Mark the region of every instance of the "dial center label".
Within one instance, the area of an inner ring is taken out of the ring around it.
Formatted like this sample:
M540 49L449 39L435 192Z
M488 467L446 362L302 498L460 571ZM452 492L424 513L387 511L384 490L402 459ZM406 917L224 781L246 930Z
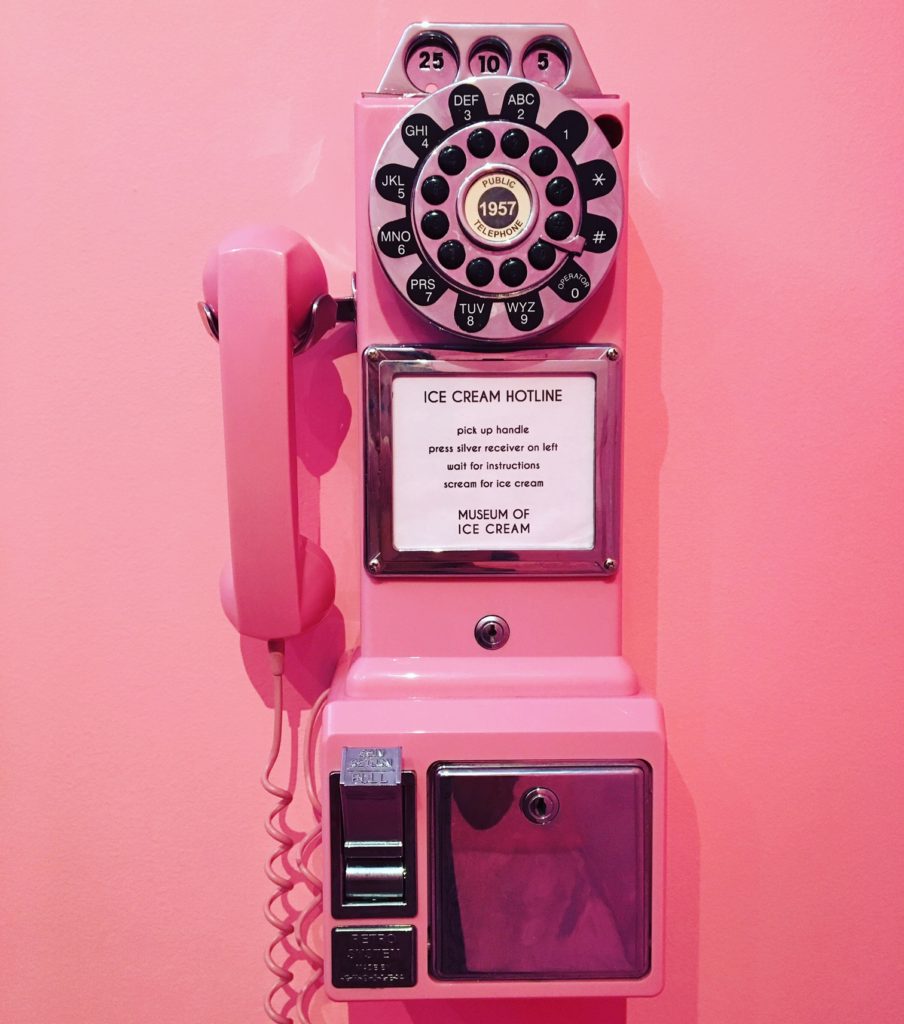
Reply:
M393 542L397 551L540 550L590 550L595 541L595 378L584 374L529 376L398 376L392 382Z
M522 180L513 174L500 170L493 170L478 177L468 187L463 206L463 216L466 228L478 240L493 247L514 244L530 225L533 204L530 191Z

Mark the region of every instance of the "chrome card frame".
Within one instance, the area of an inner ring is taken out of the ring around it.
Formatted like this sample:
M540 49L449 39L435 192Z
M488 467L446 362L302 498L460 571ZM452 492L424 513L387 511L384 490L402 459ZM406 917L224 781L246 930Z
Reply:
M484 350L372 346L363 352L365 384L365 483L364 554L366 570L373 576L610 576L618 570L620 543L621 410L622 396L621 352L612 346L578 345L571 347L508 349L504 352ZM594 541L588 549L468 550L396 550L393 543L393 440L392 397L393 381L400 376L471 376L592 375L595 379Z

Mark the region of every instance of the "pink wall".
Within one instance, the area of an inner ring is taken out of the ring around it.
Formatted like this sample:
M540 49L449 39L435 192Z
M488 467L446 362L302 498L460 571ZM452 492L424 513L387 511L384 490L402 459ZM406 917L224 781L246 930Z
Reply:
M334 289L345 289L352 263L352 98L376 84L404 23L419 16L572 20L604 85L633 101L632 212L625 567L627 651L667 710L671 749L668 989L660 999L637 1003L357 1008L357 1024L560 1021L613 1024L898 1022L903 1018L904 835L902 831L904 630L904 349L901 318L904 17L900 3L827 0L546 5L530 0L492 10L472 0L432 8L395 2L71 4L37 2L4 12L2 210L2 598L0 1019L173 1024L261 1020L266 795L257 786L271 721L217 603L216 581L226 541L216 353L193 312L205 250L232 225L277 220L306 231L324 255ZM338 344L335 368L308 385L334 412L306 427L306 466L321 477L323 543L340 566L339 612L320 632L313 669L297 646L290 658L294 717L326 679L333 652L356 638L355 575L344 502L358 434L353 359ZM345 386L355 421L335 425ZM260 649L248 644L246 660L260 669Z

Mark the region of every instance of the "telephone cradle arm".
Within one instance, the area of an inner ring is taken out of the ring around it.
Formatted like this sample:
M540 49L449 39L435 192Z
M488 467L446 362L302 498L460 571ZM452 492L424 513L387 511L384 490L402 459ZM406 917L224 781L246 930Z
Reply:
M230 233L211 254L205 267L201 311L210 332L219 340L231 556L221 576L221 599L228 618L242 635L270 640L292 637L321 619L334 600L335 579L331 563L317 544L299 534L294 409L293 354L309 347L338 320L354 319L354 299L336 300L329 296L324 269L314 248L296 232L280 227L253 227Z

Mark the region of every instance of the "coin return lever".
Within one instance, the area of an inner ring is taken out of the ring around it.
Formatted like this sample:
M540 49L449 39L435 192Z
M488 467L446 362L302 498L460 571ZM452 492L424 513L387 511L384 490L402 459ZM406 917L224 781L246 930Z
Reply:
M401 748L375 748L347 747L343 749L342 771L331 776L331 801L333 808L333 907L335 916L378 916L387 912L401 917L416 911L413 890L414 851L413 804L413 774L401 772Z

